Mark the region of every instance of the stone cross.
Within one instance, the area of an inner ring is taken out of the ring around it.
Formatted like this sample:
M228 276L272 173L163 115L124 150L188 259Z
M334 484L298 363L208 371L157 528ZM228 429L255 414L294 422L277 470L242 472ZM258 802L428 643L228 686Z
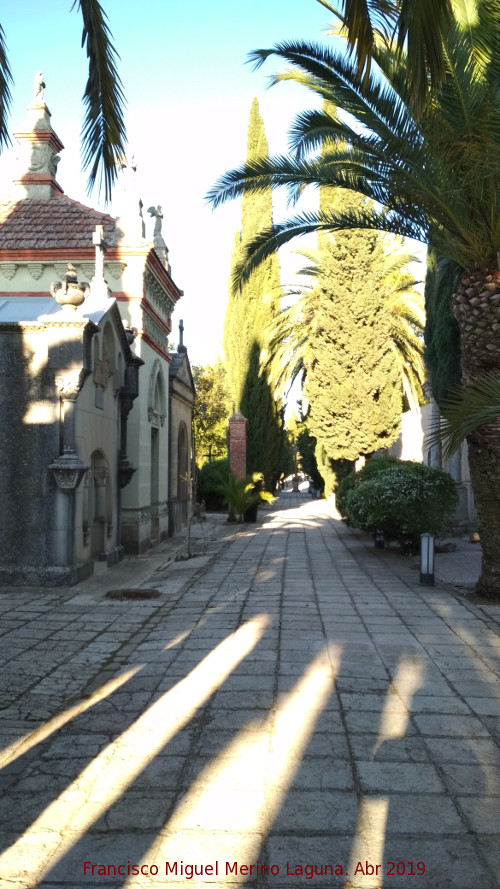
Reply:
M104 281L104 254L107 248L104 238L103 227L102 225L97 225L93 234L93 243L95 246L95 273L94 280Z

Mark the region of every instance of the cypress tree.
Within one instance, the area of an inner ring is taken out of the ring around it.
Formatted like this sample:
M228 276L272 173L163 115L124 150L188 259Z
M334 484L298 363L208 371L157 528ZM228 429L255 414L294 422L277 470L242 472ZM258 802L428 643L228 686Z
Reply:
M281 406L273 397L266 372L260 373L260 354L265 342L265 330L279 308L280 282L278 256L272 256L258 268L249 281L236 292L230 287L224 326L224 349L228 388L233 406L247 417L247 472L259 471L264 473L267 488L272 490L279 474L279 458L283 437ZM231 262L231 276L245 245L263 229L272 226L272 190L270 184L268 189L256 195L244 195L242 199L241 229L236 233ZM268 155L268 147L262 118L256 97L251 106L248 130L247 163Z
M384 297L384 249L378 232L351 230L336 233L334 237L324 234L319 238L320 270L317 285L321 306L311 345L313 360L307 371L305 394L310 405L309 429L316 438L324 461L346 460L353 461L378 449L388 447L398 436L401 411L401 381L391 347L389 304ZM341 188L322 196L331 209L339 210L354 206L359 199Z

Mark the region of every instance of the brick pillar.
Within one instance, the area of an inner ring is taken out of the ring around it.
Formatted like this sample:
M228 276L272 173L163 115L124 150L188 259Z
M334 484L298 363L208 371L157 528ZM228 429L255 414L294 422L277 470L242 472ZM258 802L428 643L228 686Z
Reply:
M243 478L247 475L246 464L246 429L247 419L239 412L237 412L229 418L229 452L230 472L238 478Z

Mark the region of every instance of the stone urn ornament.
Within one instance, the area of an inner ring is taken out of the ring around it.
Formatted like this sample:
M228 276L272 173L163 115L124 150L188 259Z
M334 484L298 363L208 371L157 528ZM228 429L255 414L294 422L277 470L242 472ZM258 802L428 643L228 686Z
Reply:
M79 284L75 267L70 263L67 264L68 271L63 277L62 282L53 282L50 287L51 294L59 305L75 310L82 304L90 291L89 283Z

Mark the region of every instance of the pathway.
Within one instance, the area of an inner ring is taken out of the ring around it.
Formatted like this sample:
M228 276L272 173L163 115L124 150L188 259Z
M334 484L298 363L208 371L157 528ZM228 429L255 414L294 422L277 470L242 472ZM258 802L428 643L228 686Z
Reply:
M157 553L140 582L161 592L159 599L111 602L103 593L139 569L132 562L71 590L0 590L2 683L0 841L0 887L79 889L86 887L235 887L287 889L311 886L407 889L489 889L500 885L498 716L500 712L499 608L475 606L446 587L423 588L408 561L393 553L378 550L330 516L325 503L285 494L263 523L236 534L230 541L210 540L211 555L166 567Z

